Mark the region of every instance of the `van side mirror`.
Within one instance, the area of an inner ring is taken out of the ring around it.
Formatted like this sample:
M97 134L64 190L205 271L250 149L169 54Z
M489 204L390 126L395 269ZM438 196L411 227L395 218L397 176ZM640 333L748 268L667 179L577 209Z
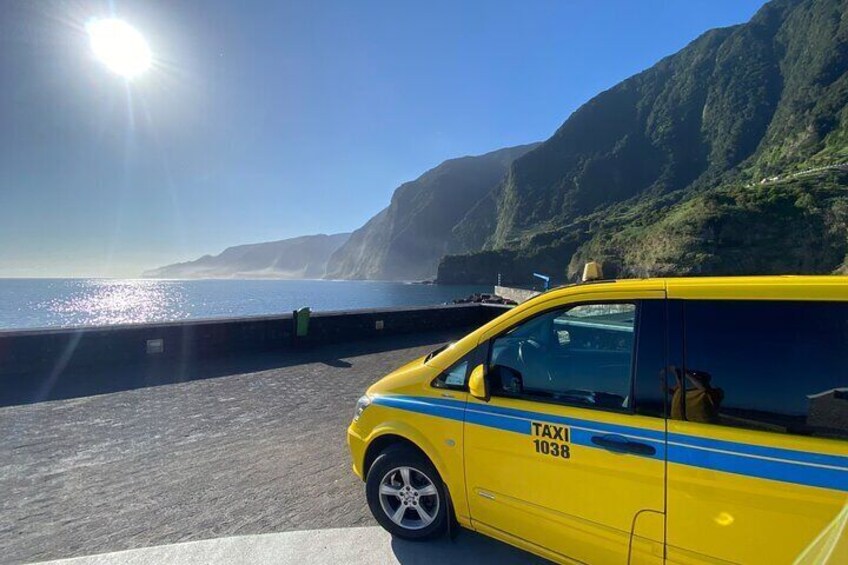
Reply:
M489 395L488 384L485 375L485 368L484 364L478 364L472 371L469 378L469 393L476 398L486 401L489 401Z

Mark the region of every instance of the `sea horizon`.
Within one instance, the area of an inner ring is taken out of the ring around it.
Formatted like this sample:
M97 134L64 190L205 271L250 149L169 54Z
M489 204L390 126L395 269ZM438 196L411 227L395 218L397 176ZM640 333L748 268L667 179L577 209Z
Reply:
M429 284L413 281L363 281L316 279L168 279L84 277L1 277L0 282L0 331L46 329L134 324L229 318L282 315L302 307L308 307L317 312L379 308L428 306L449 303L477 292L491 292L494 285L449 285Z

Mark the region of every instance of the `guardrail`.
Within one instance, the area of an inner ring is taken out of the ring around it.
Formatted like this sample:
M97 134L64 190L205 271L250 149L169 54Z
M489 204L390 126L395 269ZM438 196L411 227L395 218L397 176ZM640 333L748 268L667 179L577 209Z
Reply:
M504 312L505 307L495 305L464 304L440 306L393 308L311 313L307 336L295 336L293 314L272 316L181 321L162 323L9 331L0 331L0 374L15 374L62 371L69 367L140 364L166 359L179 360L303 348L318 345L445 329L470 328L480 326Z

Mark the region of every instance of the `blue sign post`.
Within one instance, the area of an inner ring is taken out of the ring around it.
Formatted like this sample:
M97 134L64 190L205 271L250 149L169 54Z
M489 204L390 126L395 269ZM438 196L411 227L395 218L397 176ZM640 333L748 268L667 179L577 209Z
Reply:
M537 273L533 273L533 276L543 280L544 282L544 290L548 290L549 289L550 277L548 276Z

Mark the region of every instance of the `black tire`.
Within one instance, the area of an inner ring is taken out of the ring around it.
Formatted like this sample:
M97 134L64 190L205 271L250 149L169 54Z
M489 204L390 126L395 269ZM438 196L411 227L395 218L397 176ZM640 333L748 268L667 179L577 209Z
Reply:
M428 458L409 446L401 445L387 448L375 459L368 472L366 480L366 498L372 514L379 524L394 536L412 541L427 540L442 536L447 531L449 502L446 490L440 476ZM402 503L403 498L388 496L381 500L380 487L384 480L400 479L400 468L411 468L410 479L415 492L415 485L422 486L422 493L427 484L426 479L435 487L436 494L420 497L411 493L407 498L411 501L402 515L401 522L422 522L414 527L406 527L393 521L387 512L398 509ZM430 524L424 525L416 506L420 503L422 511L434 516ZM437 504L433 504L434 496Z

